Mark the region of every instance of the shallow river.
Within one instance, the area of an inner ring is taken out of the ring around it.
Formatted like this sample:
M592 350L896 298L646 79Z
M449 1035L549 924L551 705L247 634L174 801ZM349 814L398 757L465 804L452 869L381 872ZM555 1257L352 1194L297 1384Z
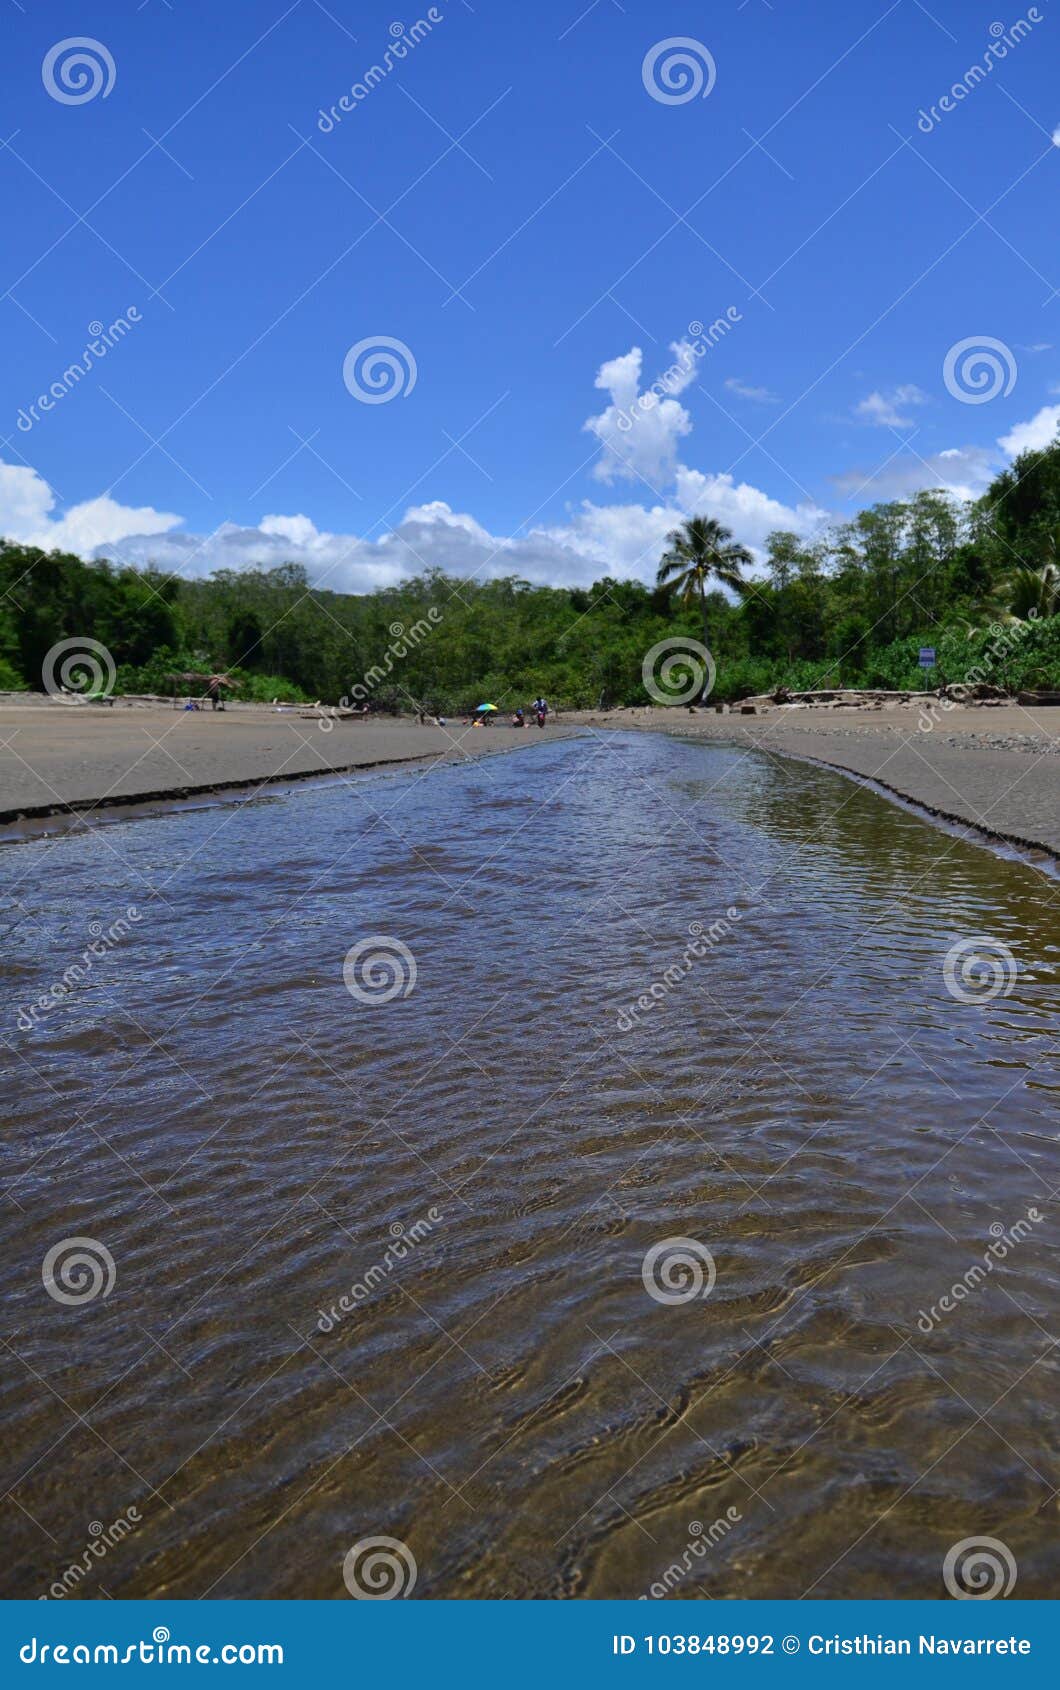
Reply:
M1028 1597L1054 1590L1058 1565L1055 1317L1060 883L947 834L839 777L796 763L654 736L609 734L533 744L515 755L316 786L9 847L0 854L6 1124L3 1595L38 1596L56 1587L75 1597L347 1597L348 1581L397 1579L415 1597L941 1596L947 1553L971 1537L997 1540L988 1571ZM383 1536L382 1560L353 1546Z

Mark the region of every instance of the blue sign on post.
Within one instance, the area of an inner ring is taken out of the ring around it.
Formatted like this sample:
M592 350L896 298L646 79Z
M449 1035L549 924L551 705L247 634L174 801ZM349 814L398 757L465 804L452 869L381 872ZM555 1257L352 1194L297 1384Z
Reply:
M921 647L919 650L919 665L923 668L933 668L936 664L936 648L932 647Z

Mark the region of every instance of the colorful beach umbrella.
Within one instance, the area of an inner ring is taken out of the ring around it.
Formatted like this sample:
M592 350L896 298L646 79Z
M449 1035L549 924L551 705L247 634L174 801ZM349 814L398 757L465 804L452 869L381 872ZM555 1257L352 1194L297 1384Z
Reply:
M491 712L496 712L498 707L491 703L482 703L476 709L476 713Z

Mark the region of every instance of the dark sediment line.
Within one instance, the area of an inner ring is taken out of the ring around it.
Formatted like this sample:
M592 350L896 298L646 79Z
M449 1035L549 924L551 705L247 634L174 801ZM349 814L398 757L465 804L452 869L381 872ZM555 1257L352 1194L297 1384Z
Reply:
M185 802L243 791L253 798L262 787L285 786L307 781L325 782L346 775L384 769L399 771L420 766L447 762L456 767L461 762L508 754L574 735L562 731L545 738L523 740L515 744L483 747L477 752L454 758L450 749L403 758L383 757L354 763L191 784L133 793L112 794L101 798L81 798L36 805L23 805L0 812L0 828L16 828L21 824L119 809L135 809L154 814L176 812ZM0 845L28 837L18 832L8 842L0 837Z
M858 784L877 791L888 798L900 800L902 805L921 815L950 824L978 836L980 840L1009 845L1021 851L1045 854L1051 861L1060 865L1060 852L1055 847L1044 842L990 828L984 824L973 822L958 814L932 805L875 776L866 775L843 765L805 753L778 746L777 753L842 775Z

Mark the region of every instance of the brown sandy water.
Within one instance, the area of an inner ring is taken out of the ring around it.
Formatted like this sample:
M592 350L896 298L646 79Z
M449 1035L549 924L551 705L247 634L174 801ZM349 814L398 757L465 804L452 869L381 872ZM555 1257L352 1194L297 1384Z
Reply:
M419 1567L414 1597L631 1597L666 1587L677 1597L940 1596L946 1551L969 1536L999 1539L1019 1569L1015 1595L1046 1596L1057 1577L1056 1225L1058 886L813 767L658 737L612 735L533 745L523 755L304 788L235 807L141 819L97 834L13 845L0 855L5 967L4 1466L5 1596L37 1596L82 1561L71 1596L345 1597L343 1556L370 1535L401 1539ZM967 1002L947 988L943 964L954 943L988 936L1000 973L953 976ZM350 946L380 933L410 948L414 983L407 957L342 978ZM92 1240L97 1278L55 1262L51 1291L41 1277L46 1254L72 1237ZM672 1239L692 1240L694 1272L666 1268ZM27 1009L77 962L84 971L34 1016ZM111 1525L133 1509L134 1528L111 1545Z

